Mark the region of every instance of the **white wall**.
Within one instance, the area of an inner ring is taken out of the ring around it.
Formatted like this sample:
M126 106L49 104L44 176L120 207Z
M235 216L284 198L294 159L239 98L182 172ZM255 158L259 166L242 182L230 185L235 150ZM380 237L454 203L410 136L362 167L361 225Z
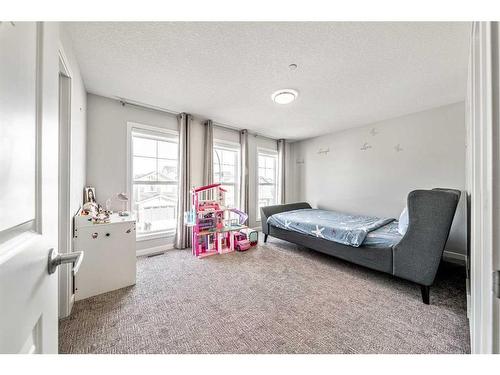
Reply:
M231 129L225 128L215 125L214 128L214 134L213 136L214 140L222 140L231 142L235 143L239 143L240 141L240 137L239 132L240 131Z
M127 192L127 122L134 122L177 131L178 127L176 116L163 112L141 108L136 106L128 105L122 106L119 101L92 94L88 94L87 167L86 184L96 188L97 202L103 205L108 198L112 198L112 210L118 210L122 208L121 203L113 198L118 192ZM192 129L192 142L191 171L193 184L201 184L203 175L203 128L199 119L194 119ZM173 237L138 241L136 246L138 250L167 245L173 243Z
M129 105L122 106L119 101L88 93L87 98L88 111L87 116L88 123L87 130L87 163L86 184L95 187L98 203L104 204L107 198L115 196L117 192L127 191L127 169L126 150L127 122L135 122L173 130L177 130L178 126L176 117L167 113L151 110ZM250 181L249 192L250 207L249 212L249 226L254 227L260 224L256 222L257 166L257 147L263 147L277 150L276 140L249 134L249 176ZM203 169L204 119L194 117L192 122L191 163L191 175L192 185L199 186L203 184ZM239 142L239 134L237 130L226 129L214 127L214 139ZM173 238L141 241L137 242L137 250L170 244ZM111 209L120 209L121 205L115 201Z
M69 35L65 28L64 24L60 25L60 49L67 64L71 77L71 143L70 147L71 153L70 199L70 212L75 215L83 203L83 189L85 185L86 177L86 143L87 121L87 93L81 75L78 63L73 52ZM71 226L73 230L73 222Z
M87 142L87 162L86 185L95 186L97 202L103 205L108 198L112 198L112 210L122 210L122 204L114 198L118 192L127 192L127 122L134 122L177 131L177 121L176 117L167 113L139 108L131 105L122 106L119 101L91 94L87 94L88 109ZM137 242L137 249L141 249L164 245L173 240L156 239Z
M289 181L292 187L287 201L307 201L316 207L356 213L398 218L406 203L407 194L412 190L422 188L445 187L465 190L465 142L464 103L461 102L356 128L294 143L291 146ZM466 254L466 223L462 199L446 250ZM317 154L320 148L329 148L330 152L326 154ZM360 150L366 141L370 148ZM395 147L400 144L400 153Z

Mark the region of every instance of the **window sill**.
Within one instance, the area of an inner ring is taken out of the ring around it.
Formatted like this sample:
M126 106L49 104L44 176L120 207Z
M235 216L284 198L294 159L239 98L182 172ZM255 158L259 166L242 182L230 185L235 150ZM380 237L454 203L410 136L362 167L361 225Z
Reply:
M169 238L173 239L174 237L174 233L172 232L160 232L156 233L139 235L136 236L136 242L149 241L149 240L162 239L169 239Z

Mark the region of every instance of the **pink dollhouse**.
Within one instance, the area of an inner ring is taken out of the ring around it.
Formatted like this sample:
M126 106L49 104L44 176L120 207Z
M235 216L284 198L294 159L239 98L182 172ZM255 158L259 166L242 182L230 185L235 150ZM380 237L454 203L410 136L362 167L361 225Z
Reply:
M248 218L247 214L234 208L227 208L225 205L225 196L226 190L222 188L220 183L209 185L191 189L191 209L185 213L184 221L186 225L192 227L192 254L198 257L203 257L218 254L223 254L237 250L242 251L246 250L250 247L250 243L247 238L246 234L240 231L247 228L244 224Z

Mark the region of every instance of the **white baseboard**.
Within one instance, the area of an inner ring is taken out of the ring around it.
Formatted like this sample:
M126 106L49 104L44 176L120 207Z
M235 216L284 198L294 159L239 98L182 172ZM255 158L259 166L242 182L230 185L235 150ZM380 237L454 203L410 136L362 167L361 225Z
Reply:
M142 256L147 256L164 252L167 250L173 249L173 244L166 244L166 245L151 247L152 248L140 249L136 250L136 255L137 257Z
M465 265L467 261L467 256L464 254L459 253L451 251L445 250L443 256L444 259L449 261L452 262L461 264Z

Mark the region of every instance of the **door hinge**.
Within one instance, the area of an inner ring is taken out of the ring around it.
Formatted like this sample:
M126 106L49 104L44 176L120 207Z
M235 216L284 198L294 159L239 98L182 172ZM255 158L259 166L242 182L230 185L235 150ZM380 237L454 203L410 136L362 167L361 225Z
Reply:
M498 270L493 273L493 287L494 295L498 298L500 298L500 270Z

